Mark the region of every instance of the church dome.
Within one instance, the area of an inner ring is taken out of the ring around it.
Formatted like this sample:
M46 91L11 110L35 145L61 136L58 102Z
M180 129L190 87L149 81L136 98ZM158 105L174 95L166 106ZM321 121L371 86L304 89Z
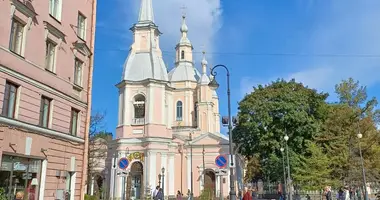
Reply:
M193 66L193 63L189 62L179 62L176 67L175 67L170 71L168 75L170 81L193 81L198 82L201 76L200 72Z

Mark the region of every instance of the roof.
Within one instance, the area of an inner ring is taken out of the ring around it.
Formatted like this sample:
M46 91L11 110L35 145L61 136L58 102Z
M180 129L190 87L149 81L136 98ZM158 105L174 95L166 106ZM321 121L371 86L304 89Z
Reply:
M147 23L151 22L154 23L154 18L153 9L152 0L141 0L141 4L140 9L138 22L141 23Z
M199 81L201 75L200 75L199 71L195 68L193 63L189 62L184 62L182 61L177 63L176 67L173 68L169 73L169 80L172 81L193 81L198 82L198 79Z
M167 69L162 58L163 57L158 56L154 51L148 52L135 52L131 51L129 55L124 64L124 68L122 78L122 80L135 81L139 81L147 79L152 79L168 81Z

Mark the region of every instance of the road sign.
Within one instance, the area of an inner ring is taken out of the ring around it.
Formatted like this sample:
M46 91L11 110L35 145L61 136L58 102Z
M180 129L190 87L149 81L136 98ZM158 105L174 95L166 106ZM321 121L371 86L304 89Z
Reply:
M123 170L127 169L129 164L129 160L128 159L124 157L125 158L121 158L118 163L118 167Z
M217 156L215 160L215 164L220 168L225 168L227 165L227 157L224 155L220 155L218 156Z

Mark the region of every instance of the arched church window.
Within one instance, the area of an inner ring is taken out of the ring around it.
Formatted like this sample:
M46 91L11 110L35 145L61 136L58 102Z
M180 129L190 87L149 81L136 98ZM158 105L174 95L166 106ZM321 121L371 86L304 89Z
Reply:
M176 105L176 120L178 121L182 121L183 113L183 106L182 101L178 101Z
M185 53L183 49L181 52L181 59L184 59L185 57Z
M134 119L133 123L136 124L142 124L144 123L145 115L145 97L143 95L139 94L135 96L133 104L134 106Z

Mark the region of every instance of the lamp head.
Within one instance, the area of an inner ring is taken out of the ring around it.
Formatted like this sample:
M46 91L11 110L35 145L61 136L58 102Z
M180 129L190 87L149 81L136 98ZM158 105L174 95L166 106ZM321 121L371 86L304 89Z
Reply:
M289 136L287 135L285 135L284 138L285 141L288 141L289 140Z
M280 150L282 152L284 152L284 148L281 147Z
M364 136L360 133L356 135L358 136L357 137L360 139Z
M219 86L218 81L217 83L215 76L210 83L208 85L211 89L216 90Z
M163 166L161 170L162 174L166 173L165 172L165 168Z

